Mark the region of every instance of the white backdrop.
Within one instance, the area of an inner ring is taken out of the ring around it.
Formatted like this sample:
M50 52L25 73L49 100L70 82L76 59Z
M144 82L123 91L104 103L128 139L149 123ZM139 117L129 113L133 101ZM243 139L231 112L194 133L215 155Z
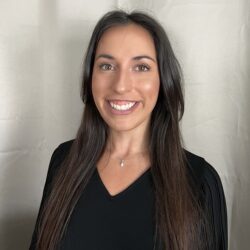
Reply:
M228 207L229 239L230 250L249 250L250 220L250 202L249 198L250 186L250 145L249 141L250 135L250 88L249 84L250 74L250 18L250 0L165 0L125 1L43 0L0 0L0 250L27 249L29 244L41 198L49 161L53 150L59 143L74 138L84 108L80 100L80 86L82 70L82 59L93 28L97 20L107 11L117 7L127 10L138 9L147 10L157 18L166 28L177 56L183 68L185 79L185 93L186 109L181 125L187 149L202 156L216 168L222 179Z

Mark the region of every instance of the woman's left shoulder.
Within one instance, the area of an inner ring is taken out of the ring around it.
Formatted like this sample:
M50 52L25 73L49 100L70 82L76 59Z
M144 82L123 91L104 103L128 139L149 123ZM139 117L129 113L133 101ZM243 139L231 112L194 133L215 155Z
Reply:
M212 224L214 228L215 235L216 241L216 249L224 250L228 249L228 233L227 210L226 201L223 187L221 179L216 169L202 157L184 149L186 156L188 168L190 172L195 179L195 183L201 192L203 201L206 208L212 219Z
M202 157L184 149L185 155L186 153L187 164L189 169L195 177L197 182L198 182L202 185L208 185L211 190L209 190L213 193L212 191L221 193L222 191L223 195L224 195L222 183L220 176L215 168L208 162Z

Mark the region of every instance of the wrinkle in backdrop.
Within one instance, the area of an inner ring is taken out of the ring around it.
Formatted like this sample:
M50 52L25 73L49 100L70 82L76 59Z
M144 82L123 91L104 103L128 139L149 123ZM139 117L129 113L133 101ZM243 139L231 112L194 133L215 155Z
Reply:
M250 145L249 141L250 135L250 87L249 83L250 75L250 26L249 22L250 4L248 0L162 0L128 1L124 0L110 1L76 1L63 0L59 1L43 0L24 1L10 0L0 2L0 193L0 250L27 249L30 241L40 202L48 165L52 152L58 144L74 137L79 124L84 107L80 99L80 90L83 56L93 28L97 20L107 11L118 7L126 10L139 9L148 11L161 22L168 33L174 49L183 69L185 94L185 111L181 126L186 148L195 153L202 156L215 167L221 178L225 192L228 210L229 245L231 250L247 250L250 224L250 202L249 198L250 188Z

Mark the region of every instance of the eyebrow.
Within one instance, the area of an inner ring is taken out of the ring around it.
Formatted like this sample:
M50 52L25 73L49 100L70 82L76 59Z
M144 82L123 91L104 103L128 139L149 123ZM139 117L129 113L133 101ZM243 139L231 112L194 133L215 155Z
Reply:
M154 61L152 62L156 62L155 59L154 59L151 57L147 55L138 55L140 56L136 56L131 59L134 60L138 60L145 59L145 58ZM104 58L114 60L116 59L111 55L109 54L101 54L97 56L96 60L100 58Z

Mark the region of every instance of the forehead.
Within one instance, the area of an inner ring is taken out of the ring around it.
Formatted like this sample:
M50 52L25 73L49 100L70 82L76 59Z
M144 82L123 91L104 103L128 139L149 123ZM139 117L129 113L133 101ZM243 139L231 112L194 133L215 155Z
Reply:
M145 29L139 25L133 24L129 24L127 25L121 25L110 28L106 31L105 31L100 40L98 44L96 54L103 53L111 54L116 57L124 57L135 56L140 54L144 54L149 55L156 58L156 53L153 39L149 32Z

